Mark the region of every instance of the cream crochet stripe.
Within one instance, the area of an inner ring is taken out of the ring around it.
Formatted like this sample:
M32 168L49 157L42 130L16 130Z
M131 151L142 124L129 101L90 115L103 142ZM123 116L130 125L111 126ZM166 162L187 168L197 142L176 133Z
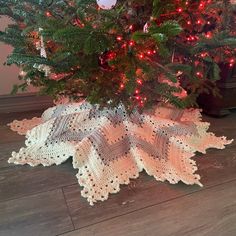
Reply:
M226 137L216 137L213 133L207 132L210 123L202 122L199 109L181 110L166 104L159 105L151 112L140 115L134 111L133 115L128 115L123 105L113 109L106 109L100 110L86 102L54 106L45 111L41 118L34 118L30 120L15 121L10 124L11 129L21 134L26 134L26 147L21 148L18 153L14 152L8 162L22 165L27 164L34 166L42 164L43 166L58 165L66 161L69 157L73 157L73 167L78 170L77 178L79 183L83 188L81 194L88 200L91 205L98 201L105 201L110 193L118 193L121 184L128 184L131 178L138 178L140 172L144 170L158 181L168 180L172 185L181 181L187 184L197 184L201 186L199 175L194 173L197 169L196 162L190 158L198 151L205 154L207 148L213 148L223 149L226 144L230 144L234 140L226 140Z

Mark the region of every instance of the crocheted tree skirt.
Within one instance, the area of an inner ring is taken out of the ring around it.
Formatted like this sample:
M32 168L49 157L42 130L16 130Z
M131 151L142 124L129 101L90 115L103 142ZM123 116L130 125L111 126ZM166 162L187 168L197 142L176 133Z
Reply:
M121 184L128 184L130 179L139 177L139 172L144 170L158 181L168 180L172 185L181 181L187 184L197 184L201 186L199 175L194 173L197 169L195 161L191 159L196 151L204 153L207 148L213 148L223 149L226 144L230 144L234 140L226 140L226 137L216 137L213 133L207 132L210 123L201 121L201 115L199 109L181 110L166 104L159 105L152 111L141 115L135 112L130 116L122 105L114 109L100 109L85 102L54 106L45 111L41 118L35 118L31 120L15 121L10 124L11 129L22 135L26 134L26 147L21 148L18 153L14 152L8 163L22 164L28 164L32 166L42 165L49 166L54 164L58 165L66 161L69 157L73 157L73 167L78 170L77 178L79 183L83 188L81 194L92 205L99 200L103 201L108 198L109 193L118 193Z

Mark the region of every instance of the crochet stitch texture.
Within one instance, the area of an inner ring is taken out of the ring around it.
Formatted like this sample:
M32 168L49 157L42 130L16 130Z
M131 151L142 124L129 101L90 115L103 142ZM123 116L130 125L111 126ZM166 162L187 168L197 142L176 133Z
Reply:
M142 114L135 112L129 116L122 104L116 108L99 110L97 106L93 106L87 102L58 105L45 111L41 118L34 118L30 120L14 121L10 125L11 129L21 134L26 134L26 147L21 148L18 153L14 152L8 162L22 165L27 164L34 166L42 164L43 166L58 165L66 161L69 157L73 157L73 167L78 170L77 178L79 183L83 188L81 195L86 198L91 205L98 201L103 201L107 199L110 193L118 193L121 184L128 184L131 178L138 178L140 172L144 170L158 181L168 180L172 185L181 181L187 184L197 184L201 186L199 174L194 173L197 169L196 162L190 158L197 152L205 153L207 148L213 148L223 149L226 144L230 144L234 140L228 140L224 137L217 137L212 133L207 131L209 127L209 123L201 121L201 114L199 109L187 109L183 110L175 108L167 104L160 104L153 111Z

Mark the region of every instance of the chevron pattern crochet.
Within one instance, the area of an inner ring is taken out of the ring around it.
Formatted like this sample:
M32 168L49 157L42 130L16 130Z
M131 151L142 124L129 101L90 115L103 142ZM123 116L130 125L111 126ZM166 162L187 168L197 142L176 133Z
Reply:
M110 193L118 193L121 184L128 184L131 179L138 178L140 172L144 170L158 181L168 180L173 185L181 181L187 184L197 184L201 186L199 174L194 173L197 169L196 162L190 158L197 152L205 153L207 148L213 148L223 149L225 145L233 142L225 137L217 137L212 133L207 131L209 127L209 123L201 121L201 115L200 110L196 109L183 110L175 108L167 104L160 104L154 110L141 114L134 112L128 115L123 104L114 109L101 109L86 102L54 106L45 111L41 118L35 118L31 120L15 121L10 124L11 129L16 131L20 134L26 134L26 147L21 148L18 153L14 152L8 162L22 165L27 164L34 166L42 164L43 166L58 165L66 161L69 157L73 157L73 167L78 170L77 178L79 183L83 188L81 195L86 198L91 205L98 201L103 201L107 199Z

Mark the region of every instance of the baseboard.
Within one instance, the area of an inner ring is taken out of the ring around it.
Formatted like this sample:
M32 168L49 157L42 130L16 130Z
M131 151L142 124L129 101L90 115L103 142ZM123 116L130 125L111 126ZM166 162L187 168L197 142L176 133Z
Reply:
M4 95L0 96L0 113L20 112L48 109L47 108L53 105L53 102L51 98L46 96L41 96L37 95L34 93L28 93L24 94L21 94L13 96L11 95Z

